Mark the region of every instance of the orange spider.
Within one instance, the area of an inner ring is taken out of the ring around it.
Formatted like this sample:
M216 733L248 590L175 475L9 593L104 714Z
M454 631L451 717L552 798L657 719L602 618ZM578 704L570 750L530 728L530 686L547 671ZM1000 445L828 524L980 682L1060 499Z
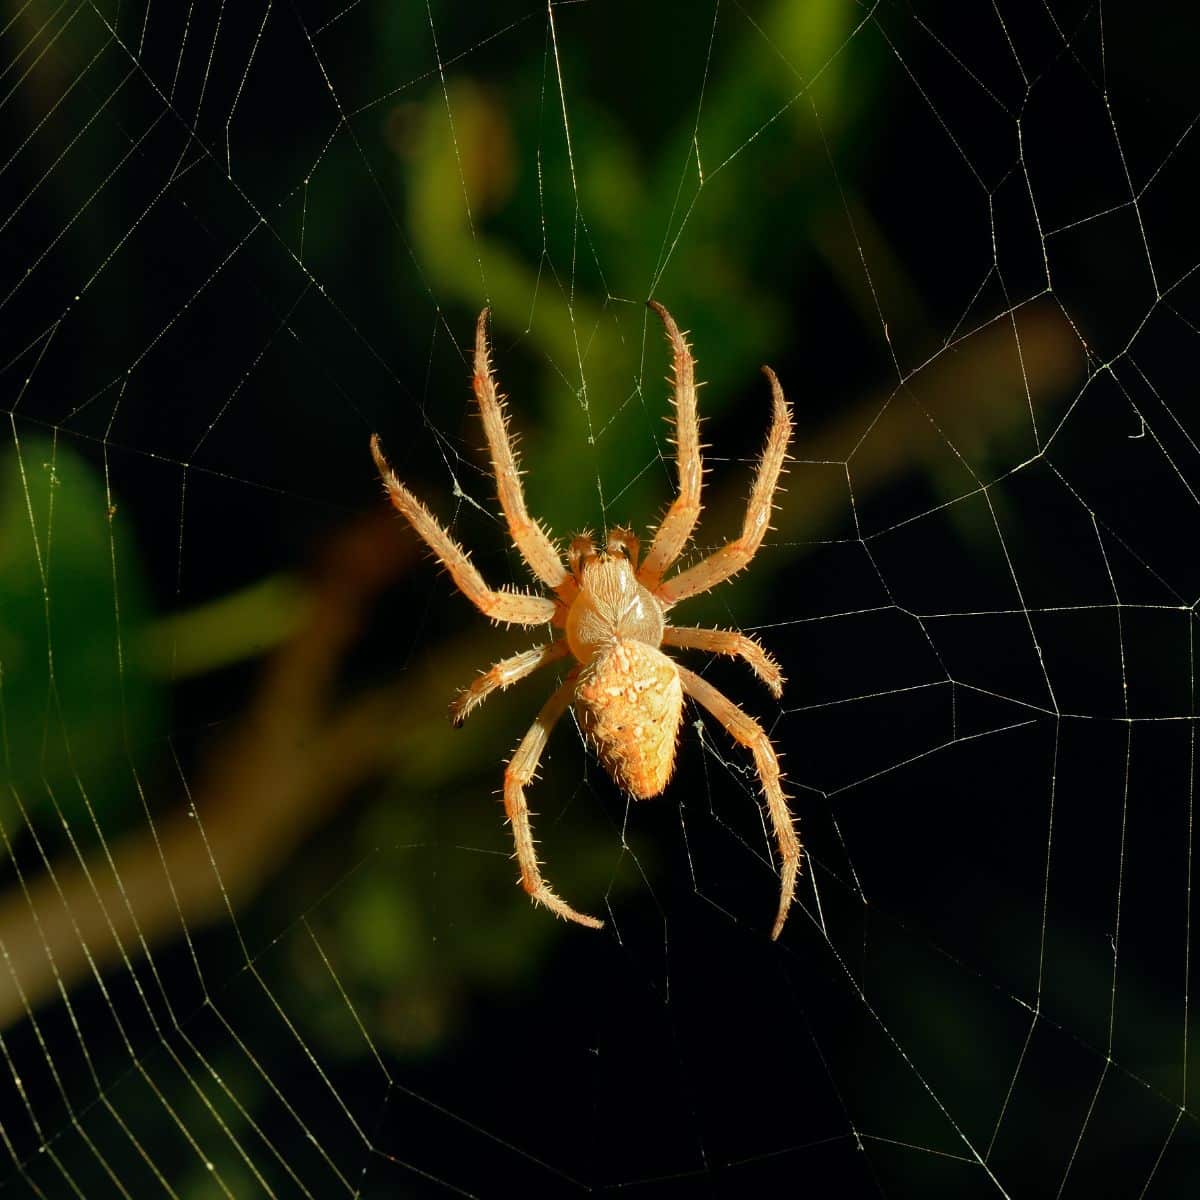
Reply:
M685 694L703 706L753 755L781 858L781 895L771 938L778 938L793 900L801 850L783 790L777 756L763 727L710 684L663 653L664 645L741 657L778 699L784 681L778 665L755 639L736 632L667 625L666 614L677 602L706 591L748 565L763 541L792 432L791 411L773 370L763 367L772 391L773 418L751 493L741 535L696 564L663 581L690 538L699 515L702 473L693 360L688 344L664 306L650 302L665 327L673 352L679 490L639 567L639 541L629 529L613 529L602 552L585 533L571 540L566 566L546 530L526 510L517 462L489 361L486 307L476 326L473 388L483 421L501 505L516 549L554 597L489 587L463 549L389 467L376 434L370 446L388 496L445 567L464 595L492 620L531 626L550 625L566 635L498 662L454 698L449 714L457 726L495 690L506 688L548 664L572 655L576 661L521 741L504 771L504 805L513 830L521 884L532 899L561 917L597 929L603 922L573 909L550 888L540 873L524 789L533 779L551 729L570 705L615 783L637 799L661 794L672 774Z

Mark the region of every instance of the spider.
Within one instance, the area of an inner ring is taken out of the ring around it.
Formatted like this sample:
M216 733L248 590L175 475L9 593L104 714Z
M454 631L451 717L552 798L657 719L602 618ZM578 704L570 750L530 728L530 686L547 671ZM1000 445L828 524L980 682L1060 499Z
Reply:
M702 473L694 362L688 343L663 305L650 301L672 348L678 491L639 564L639 540L628 528L613 528L600 550L588 532L572 538L565 563L544 525L528 515L504 405L491 370L485 307L476 324L473 388L483 422L499 499L511 537L527 566L553 595L490 588L460 545L392 471L374 434L370 446L388 498L447 570L463 594L491 620L529 626L549 625L563 636L497 662L455 697L449 711L456 727L495 691L505 689L545 666L571 657L575 661L518 745L504 774L503 801L513 834L521 884L532 899L560 917L597 930L604 922L576 910L553 891L540 872L525 791L534 776L552 728L571 705L583 731L616 784L637 800L662 793L673 771L685 694L707 709L753 755L781 860L780 902L771 937L779 937L793 899L802 851L782 787L777 755L762 726L704 679L663 653L666 646L740 657L778 699L784 680L778 665L757 640L737 632L667 624L667 613L676 603L706 591L747 566L763 541L793 428L790 409L774 371L764 366L774 402L771 428L757 468L741 534L699 562L664 579L688 542L699 515Z

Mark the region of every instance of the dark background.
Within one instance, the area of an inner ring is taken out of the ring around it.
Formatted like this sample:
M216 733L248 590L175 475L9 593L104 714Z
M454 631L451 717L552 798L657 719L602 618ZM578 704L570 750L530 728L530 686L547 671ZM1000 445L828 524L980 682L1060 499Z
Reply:
M1196 23L1133 6L781 3L710 6L671 4L26 4L0 30L0 665L4 851L0 930L0 1175L12 1195L545 1195L1184 1196L1200 1182L1196 1099L1190 1076L1197 489ZM386 509L366 450L370 433L496 584L528 582L497 513L468 384L474 317L492 305L494 360L519 433L530 506L560 535L627 522L652 528L673 487L663 338L643 302L655 296L692 334L711 471L695 556L734 532L769 412L760 362L779 372L800 426L775 531L747 574L688 606L678 619L758 632L790 679L779 704L738 664L714 663L705 674L764 723L782 754L808 854L797 906L779 943L767 939L779 886L749 758L691 708L667 795L630 807L564 721L530 796L547 876L573 904L608 918L601 934L558 924L521 895L496 794L506 758L554 682L538 676L451 731L444 706L477 669L535 639L486 625Z

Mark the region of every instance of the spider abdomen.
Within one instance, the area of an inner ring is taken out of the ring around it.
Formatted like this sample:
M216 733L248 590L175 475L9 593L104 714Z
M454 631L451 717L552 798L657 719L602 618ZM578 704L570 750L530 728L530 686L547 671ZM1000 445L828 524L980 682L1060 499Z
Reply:
M615 639L583 670L576 690L575 706L582 728L594 744L599 759L617 784L637 799L654 797L664 790L673 770L683 705L683 691L679 673L669 657L649 644L631 639Z

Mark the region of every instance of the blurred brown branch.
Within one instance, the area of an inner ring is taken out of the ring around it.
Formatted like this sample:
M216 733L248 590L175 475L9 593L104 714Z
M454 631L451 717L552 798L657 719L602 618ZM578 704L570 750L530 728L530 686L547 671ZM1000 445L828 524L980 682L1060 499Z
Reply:
M404 700L393 693L367 694L330 717L326 707L344 650L362 626L363 609L412 557L413 543L397 535L396 523L380 513L347 528L324 556L313 583L305 623L270 660L253 703L235 730L216 750L193 795L195 819L184 805L151 830L132 833L110 844L115 873L101 852L85 864L70 857L27 884L27 894L13 888L0 905L0 942L11 976L0 983L0 1028L7 1025L56 989L55 971L67 989L89 971L88 958L99 971L139 952L140 938L152 946L218 918L253 894L354 786L378 770L397 748L395 720Z
M186 805L148 829L110 843L115 872L101 851L85 863L69 857L0 900L0 949L8 969L0 984L0 1029L48 999L59 985L68 990L92 971L104 971L142 952L229 915L263 888L300 844L360 785L400 764L411 764L438 738L447 718L441 700L495 654L494 634L484 625L443 648L399 684L367 692L330 709L340 664L378 593L412 561L416 541L382 510L348 527L326 552L314 576L301 627L272 655L247 715L216 749L192 792L195 819ZM1031 416L1077 384L1085 366L1078 339L1052 303L1038 303L1016 310L1012 319L993 323L943 351L896 393L870 396L803 443L798 455L807 460L848 461L855 495L861 498L953 444L967 455L989 442L1027 433ZM793 471L787 504L777 516L780 538L814 538L848 513L845 473L835 470ZM731 526L745 501L740 478L714 497L708 512L715 526ZM446 772L468 769L475 760L468 737L443 767ZM803 414L803 382L795 380L788 389Z

